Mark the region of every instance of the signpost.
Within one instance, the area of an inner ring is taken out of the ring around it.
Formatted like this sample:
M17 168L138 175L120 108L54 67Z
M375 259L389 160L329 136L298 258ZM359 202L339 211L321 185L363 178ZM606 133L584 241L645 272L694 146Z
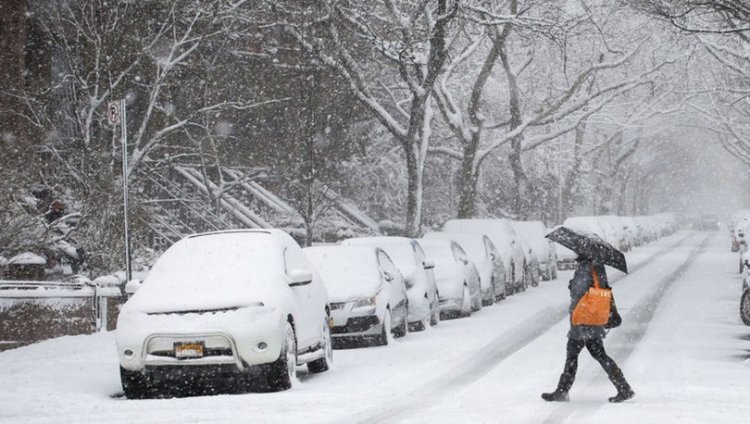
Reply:
M109 123L113 126L120 125L121 131L122 157L123 204L124 220L124 230L126 277L126 283L132 279L132 271L131 266L129 228L128 199L128 182L127 161L128 157L127 144L127 131L126 108L125 99L121 99L116 101L110 101L107 106L107 115Z

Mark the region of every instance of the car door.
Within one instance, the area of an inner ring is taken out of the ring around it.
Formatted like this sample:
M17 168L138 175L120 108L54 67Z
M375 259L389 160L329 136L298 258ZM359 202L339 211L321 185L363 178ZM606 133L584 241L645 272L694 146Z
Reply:
M404 280L399 270L387 254L382 250L378 249L377 254L378 264L382 278L389 291L389 300L394 320L406 319L406 311L407 313L406 303L407 295Z
M319 337L319 330L324 319L325 298L322 282L312 266L307 260L300 247L290 243L285 246L284 253L285 270L289 279L294 270L306 270L312 272L313 278L309 283L290 286L295 305L295 326L299 347L307 347L317 344Z
M425 285L430 303L437 302L437 289L434 271L434 263L431 259L426 257L426 255L420 245L416 241L412 241L412 247L415 253L416 261L417 273L420 274L425 281Z

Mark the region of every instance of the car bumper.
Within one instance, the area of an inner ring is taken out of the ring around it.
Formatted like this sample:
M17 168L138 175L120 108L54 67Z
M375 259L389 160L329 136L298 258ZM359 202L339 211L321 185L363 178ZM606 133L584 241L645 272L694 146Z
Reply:
M278 359L281 349L286 318L276 310L268 309L261 310L246 308L236 310L218 313L190 314L149 314L137 312L128 312L121 315L118 320L117 341L118 353L121 366L127 370L134 371L159 367L211 366L231 366L242 372L250 366L270 363ZM203 345L203 354L195 357L177 358L176 346L181 343L198 343Z
M345 338L380 335L382 330L381 328L382 324L380 318L374 315L348 318L345 325L335 325L332 329L332 337L337 338Z

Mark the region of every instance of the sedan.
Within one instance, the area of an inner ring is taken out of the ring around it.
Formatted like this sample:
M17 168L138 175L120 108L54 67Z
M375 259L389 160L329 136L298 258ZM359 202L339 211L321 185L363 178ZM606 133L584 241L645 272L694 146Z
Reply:
M421 331L429 325L434 325L438 323L440 314L439 309L437 287L435 282L434 263L428 259L419 243L415 240L403 237L363 237L344 240L341 244L351 246L365 246L378 247L387 252L399 269L404 277L409 301L408 316L410 330Z
M448 316L468 316L482 308L482 295L479 274L475 266L458 243L454 241L437 239L423 239L421 243L426 253L435 262L435 274L439 292L441 314Z
M490 239L483 234L445 232L429 232L424 235L423 239L439 239L455 241L464 249L469 257L476 266L480 276L483 306L488 306L506 297L508 290L506 283L505 271L502 260L499 253Z
M398 337L406 336L407 328L408 299L403 277L385 251L379 248L355 246L337 246L308 247L303 250L313 264L324 278L329 296L333 321L332 331L335 345L345 347L352 340L371 339L378 345L388 345L393 336Z

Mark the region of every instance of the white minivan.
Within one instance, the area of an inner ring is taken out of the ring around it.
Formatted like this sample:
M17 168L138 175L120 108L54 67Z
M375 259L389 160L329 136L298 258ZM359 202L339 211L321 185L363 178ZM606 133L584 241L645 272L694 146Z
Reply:
M187 382L201 383L229 379L248 384L265 383L272 391L289 389L296 377L297 364L307 364L309 371L315 373L328 370L332 360L329 304L325 285L296 242L281 229L226 231L191 235L174 244L159 258L138 290L123 307L118 318L116 337L123 389L127 398L140 398L155 394L162 388L183 385Z

